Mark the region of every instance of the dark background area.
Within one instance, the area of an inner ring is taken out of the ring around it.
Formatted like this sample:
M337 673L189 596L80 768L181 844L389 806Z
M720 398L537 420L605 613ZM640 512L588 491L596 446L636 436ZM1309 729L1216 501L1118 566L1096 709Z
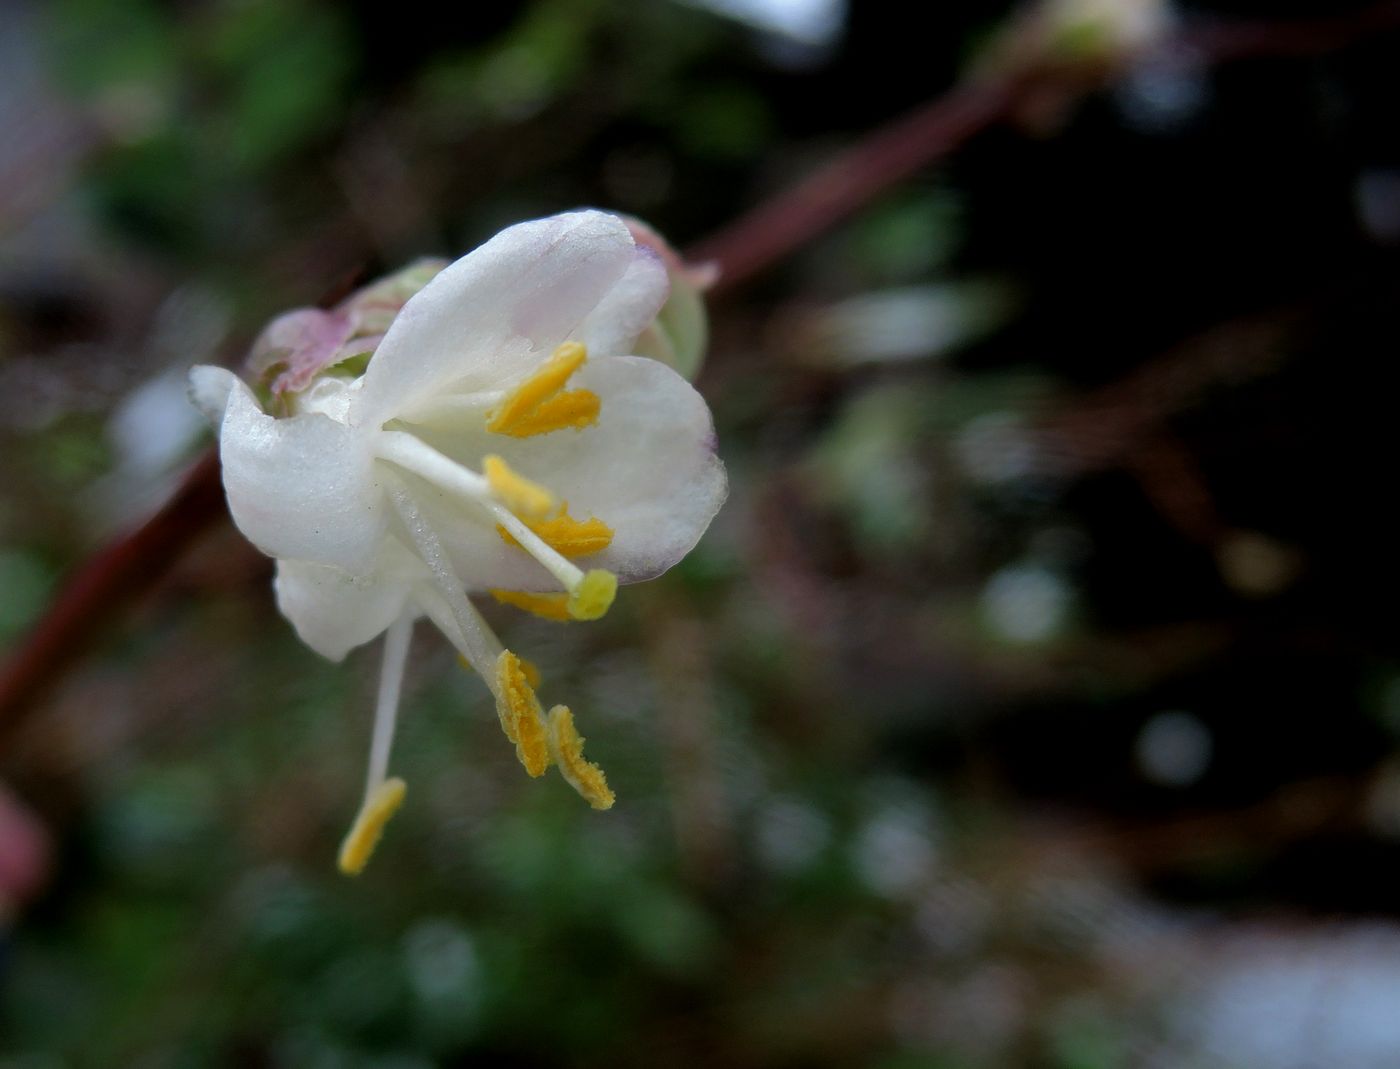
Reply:
M713 305L711 356L696 383L713 408L733 491L700 548L664 579L626 590L605 622L561 630L490 607L491 620L587 710L589 746L620 794L615 811L591 814L559 782L527 782L499 737L486 694L435 638L415 649L396 760L411 801L360 881L337 877L333 854L357 794L377 657L330 666L299 645L270 598L270 565L222 523L111 624L0 749L0 1063L6 1067L576 1065L1367 1069L1400 1063L1400 689L1390 465L1400 289L1400 27L1346 21L1359 4L1197 4L1176 10L1172 44L1134 53L1101 90L1042 95ZM422 12L372 4L8 2L0 4L0 645L14 646L74 565L158 504L207 437L182 398L192 362L236 362L265 320L426 254L457 256L508 223L586 204L641 215L682 248L715 232L884 123L991 67L1017 16L1006 3L933 8L836 3L829 35L804 41L695 6L582 0ZM1199 43L1229 21L1327 18L1328 34L1226 60Z

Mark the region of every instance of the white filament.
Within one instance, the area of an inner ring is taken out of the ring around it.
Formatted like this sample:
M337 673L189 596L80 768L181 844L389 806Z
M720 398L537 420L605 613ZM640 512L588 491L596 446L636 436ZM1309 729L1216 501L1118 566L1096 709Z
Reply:
M390 625L385 637L366 788L366 801L371 798L387 777L389 756L394 734L404 672L413 626L414 613L407 611Z

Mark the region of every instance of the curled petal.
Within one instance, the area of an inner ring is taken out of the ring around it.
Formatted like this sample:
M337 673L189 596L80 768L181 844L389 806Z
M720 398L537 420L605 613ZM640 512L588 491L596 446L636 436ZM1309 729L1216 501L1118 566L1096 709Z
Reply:
M234 374L225 368L209 365L198 365L190 369L189 380L189 396L192 403L216 429L220 428L232 393L239 381Z
M436 258L421 258L406 267L359 290L341 304L339 308L352 323L351 338L376 336L376 341L381 338L408 300L427 285L429 281L448 265L448 261Z
M684 261L662 236L641 220L623 217L639 248L659 257L669 278L670 286L669 297L632 345L620 350L657 359L675 369L688 379L694 379L703 361L708 339L708 325L703 295L719 277L719 266L714 263L691 264Z
M263 412L246 384L233 381L220 432L220 453L226 494L233 519L245 537L270 556L330 564L359 575L368 571L373 565L387 527L387 516L367 436L318 412L277 420Z
M305 389L319 373L345 358L342 348L350 338L354 326L347 312L304 308L285 313L272 321L256 339L248 357L248 370L259 383L269 384L274 394Z
M603 297L579 327L578 335L592 358L632 353L637 339L657 317L667 300L670 284L661 258L649 249L639 248L634 252L632 262L619 280Z
M613 570L624 583L654 578L672 566L694 547L727 496L727 481L708 407L698 392L674 370L653 360L627 355L589 363L576 375L577 386L595 391L603 400L600 417L587 449L578 449L559 434L524 441L514 456L534 469L548 472L576 516L598 516L614 530L609 547L588 559L589 566Z
M638 247L652 251L660 257L667 272L673 279L684 282L688 288L698 293L708 290L720 277L720 266L714 262L693 263L685 261L677 251L650 225L632 216L622 216Z
M595 210L563 214L510 227L441 272L405 305L384 337L366 371L357 420L366 427L377 427L393 417L403 417L450 386L460 390L492 389L528 373L559 344L573 336L594 309L625 276L635 260L635 247L625 224L616 217Z

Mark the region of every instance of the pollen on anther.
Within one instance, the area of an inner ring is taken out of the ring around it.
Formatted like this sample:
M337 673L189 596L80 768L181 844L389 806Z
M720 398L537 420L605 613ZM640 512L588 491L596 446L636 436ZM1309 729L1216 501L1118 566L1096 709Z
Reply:
M519 438L530 437L564 429L580 430L597 422L601 409L601 400L596 393L589 390L571 390L560 393L541 402L528 412L523 414L497 432Z
M550 710L548 716L549 740L551 752L565 779L594 808L604 810L611 808L616 797L607 783L605 774L597 764L587 761L583 755L584 740L577 732L570 709L566 706L557 705Z
M542 776L549 766L551 758L543 712L527 674L525 662L509 650L503 650L496 662L497 701L498 711L504 731L516 746L518 759L532 778Z
M524 518L543 519L555 507L556 499L548 489L516 473L500 456L488 455L483 458L483 472L493 494L513 512Z
M599 552L611 545L614 535L614 530L596 516L580 521L568 515L568 506L566 502L561 505L558 514L547 518L522 521L551 548L566 558L575 558ZM520 546L515 537L503 527L498 525L497 532L508 545Z
M575 620L596 620L605 615L615 598L618 584L616 576L612 573L601 569L594 569L587 572L570 594L568 605L568 612Z
M582 343L570 341L559 345L535 372L514 388L488 416L486 427L491 432L517 437L527 437L567 428L581 429L597 421L601 406L599 396L588 390L561 391L572 375L586 361L587 351Z
M391 778L382 783L365 801L339 851L338 866L342 873L353 876L362 872L373 853L389 820L400 807L406 794L406 783L400 778Z
M569 595L562 593L539 593L498 589L491 589L490 593L498 602L519 608L542 618L558 622L567 622L573 619L568 610Z

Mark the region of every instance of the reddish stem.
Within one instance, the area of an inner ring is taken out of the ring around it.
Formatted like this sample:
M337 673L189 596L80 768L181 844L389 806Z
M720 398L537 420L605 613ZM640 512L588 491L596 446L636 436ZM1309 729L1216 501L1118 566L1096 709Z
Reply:
M1018 95L1009 82L979 81L962 85L877 132L788 189L767 200L688 252L687 259L695 263L714 262L722 266L713 292L737 288L868 203L871 199L947 155L977 133L1005 117Z
M119 606L154 584L183 549L226 513L217 454L212 448L197 460L169 500L139 528L117 539L88 559L70 576L49 609L0 671L0 727L5 727L55 679L69 663L84 651L88 642Z

